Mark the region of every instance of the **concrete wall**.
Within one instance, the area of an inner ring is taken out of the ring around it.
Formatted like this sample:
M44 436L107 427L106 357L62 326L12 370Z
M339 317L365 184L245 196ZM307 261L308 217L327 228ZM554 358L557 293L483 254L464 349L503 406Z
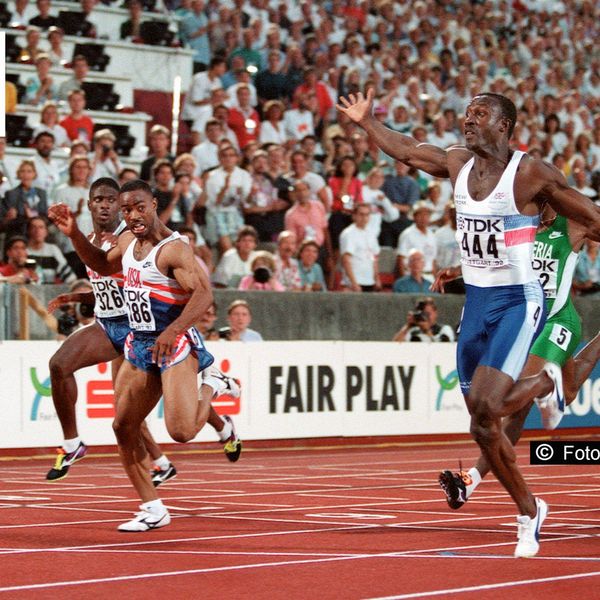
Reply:
M266 340L362 340L383 341L390 340L405 321L407 312L421 296L396 294L324 293L239 292L234 290L215 290L219 318L216 326L226 326L226 309L229 303L238 298L246 299L252 308L253 316L252 328L258 330ZM16 339L19 328L18 298L15 287L4 283L0 288L0 339ZM584 339L589 340L600 330L600 298L585 297L576 299L575 303L583 322ZM435 297L439 310L439 322L449 323L454 326L458 323L463 302L463 296L448 295ZM50 299L67 289L63 286L29 286L32 292L46 305ZM31 313L31 339L52 339L52 335L37 316Z

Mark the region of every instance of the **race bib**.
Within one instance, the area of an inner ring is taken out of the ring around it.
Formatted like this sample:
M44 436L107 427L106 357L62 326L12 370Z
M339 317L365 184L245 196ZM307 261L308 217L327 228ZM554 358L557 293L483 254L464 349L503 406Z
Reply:
M125 294L129 324L132 330L141 331L156 331L156 326L154 316L152 312L150 300L150 290L137 288L125 288Z
M99 278L101 279L91 280L95 301L94 311L97 316L103 318L110 318L120 316L127 314L125 303L121 290L115 280L110 278Z
M508 257L504 237L504 223L502 217L470 217L463 215L457 215L457 227L456 238L461 251L461 264L476 267L500 267L508 264Z

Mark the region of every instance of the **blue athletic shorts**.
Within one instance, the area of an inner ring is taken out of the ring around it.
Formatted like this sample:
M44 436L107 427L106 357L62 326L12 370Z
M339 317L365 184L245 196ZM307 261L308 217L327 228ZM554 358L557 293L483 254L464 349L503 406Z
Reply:
M159 366L152 360L152 349L160 332L148 332L130 331L124 345L125 358L140 370L151 372L162 372L186 359L191 353L198 359L198 372L208 368L214 361L214 357L206 350L201 336L194 326L177 338L176 346L170 360L165 362Z
M121 354L123 354L124 350L125 341L131 330L129 324L128 317L125 315L120 317L108 318L101 318L97 317L96 320L104 331L116 350Z
M466 285L466 300L460 325L457 348L457 365L462 394L468 395L473 375L478 366L489 366L504 372L514 379L518 379L527 359L532 343L543 328L546 314L542 289L536 281L523 285L499 286L486 288Z

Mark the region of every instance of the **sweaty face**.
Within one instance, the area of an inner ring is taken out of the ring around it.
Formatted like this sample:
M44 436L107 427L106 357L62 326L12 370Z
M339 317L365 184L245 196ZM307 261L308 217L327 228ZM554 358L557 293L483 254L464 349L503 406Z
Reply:
M484 97L475 97L467 107L463 129L467 148L474 150L478 148L482 148L498 142L502 134L499 129L501 123L500 108Z
M120 194L121 212L126 223L129 229L137 238L142 239L146 237L151 233L156 215L156 200L146 190L136 190Z
M109 226L114 224L115 229L120 217L120 207L118 199L118 191L109 186L101 185L90 191L90 197L88 201L88 207L92 216L93 222L103 228L109 229Z

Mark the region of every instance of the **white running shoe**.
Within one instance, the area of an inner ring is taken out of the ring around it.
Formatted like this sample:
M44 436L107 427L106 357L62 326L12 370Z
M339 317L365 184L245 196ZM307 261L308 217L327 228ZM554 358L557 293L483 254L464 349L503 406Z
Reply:
M156 515L144 508L144 505L140 505L141 512L136 513L135 517L131 520L118 526L118 531L131 532L142 532L163 527L169 524L171 520L168 512L165 508L161 514Z
M541 498L535 498L537 508L537 512L534 518L524 515L517 517L518 533L518 542L513 555L518 558L526 558L535 556L539 550L539 534L541 527L548 513L548 506Z
M564 414L565 404L562 379L562 371L559 365L549 362L544 365L543 369L554 383L554 388L549 394L541 398L536 398L535 401L540 411L543 425L545 429L552 430L556 428L560 422Z
M202 382L212 387L215 392L215 396L225 395L224 394L237 398L241 396L241 390L239 381L226 375L219 369L216 366L212 365L202 372Z

